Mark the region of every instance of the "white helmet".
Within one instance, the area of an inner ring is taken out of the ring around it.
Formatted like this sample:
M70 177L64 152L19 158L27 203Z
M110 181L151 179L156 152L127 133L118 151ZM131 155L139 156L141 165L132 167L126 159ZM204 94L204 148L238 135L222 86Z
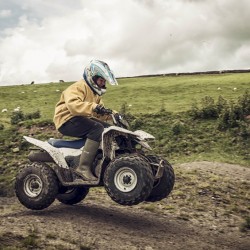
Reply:
M113 73L110 69L108 65L104 62L99 60L92 60L88 66L86 66L83 75L84 79L94 92L96 92L99 96L103 95L106 91L106 87L100 88L96 83L96 78L101 77L107 81L112 85L118 85L118 83Z

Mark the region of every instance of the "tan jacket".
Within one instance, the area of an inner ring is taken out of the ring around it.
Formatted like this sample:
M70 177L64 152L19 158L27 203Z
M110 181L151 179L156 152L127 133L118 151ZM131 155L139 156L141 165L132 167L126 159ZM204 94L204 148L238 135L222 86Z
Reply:
M62 92L60 99L55 108L54 121L56 129L60 128L62 124L63 124L70 119L75 116L80 116L102 118L96 114L93 110L99 104L103 104L101 97L93 92L86 82L83 79L69 86L66 90Z

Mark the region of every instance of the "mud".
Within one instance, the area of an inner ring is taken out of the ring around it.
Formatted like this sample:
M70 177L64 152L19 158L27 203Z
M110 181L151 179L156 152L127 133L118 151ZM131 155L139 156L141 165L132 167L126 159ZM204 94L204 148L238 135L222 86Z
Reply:
M202 224L197 223L193 220L182 218L173 212L171 213L161 211L162 206L161 202L154 203L154 209L150 210L150 204L146 203L142 203L136 206L128 207L122 206L117 204L109 198L103 188L98 188L90 191L85 200L78 204L73 206L67 206L56 201L47 209L40 211L35 211L29 210L22 206L15 197L9 198L4 197L0 198L0 249L130 249L143 249L147 250L158 249L250 249L250 234L249 230L242 233L236 225L231 227L225 221L225 226L222 231L220 227L221 221L212 221L209 216L204 216ZM174 167L188 170L199 169L199 171L207 171L219 174L226 173L214 163L202 162L204 163L195 163L183 164ZM249 181L249 177L250 169L239 166L226 164L224 166L227 171L234 171L227 174L232 178L237 178ZM192 213L192 208L185 208ZM207 214L211 212L208 207ZM191 218L195 218L194 214Z

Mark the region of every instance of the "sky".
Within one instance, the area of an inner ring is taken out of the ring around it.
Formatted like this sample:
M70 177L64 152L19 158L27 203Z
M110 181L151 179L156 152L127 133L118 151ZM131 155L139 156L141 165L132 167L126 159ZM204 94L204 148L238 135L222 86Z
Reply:
M159 74L236 69L250 69L250 0L121 0L9 0L0 0L0 85L11 85L37 83L59 82L59 80L74 81L81 79L84 68L92 59L102 60L109 64L116 77L123 77L153 74Z

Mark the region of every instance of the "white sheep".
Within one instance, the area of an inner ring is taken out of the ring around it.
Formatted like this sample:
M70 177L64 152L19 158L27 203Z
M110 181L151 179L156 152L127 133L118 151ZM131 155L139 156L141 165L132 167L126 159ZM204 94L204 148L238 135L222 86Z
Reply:
M20 107L19 106L13 110L15 111L13 112L19 112L20 111Z
M2 113L9 111L5 108L3 110L2 108Z

